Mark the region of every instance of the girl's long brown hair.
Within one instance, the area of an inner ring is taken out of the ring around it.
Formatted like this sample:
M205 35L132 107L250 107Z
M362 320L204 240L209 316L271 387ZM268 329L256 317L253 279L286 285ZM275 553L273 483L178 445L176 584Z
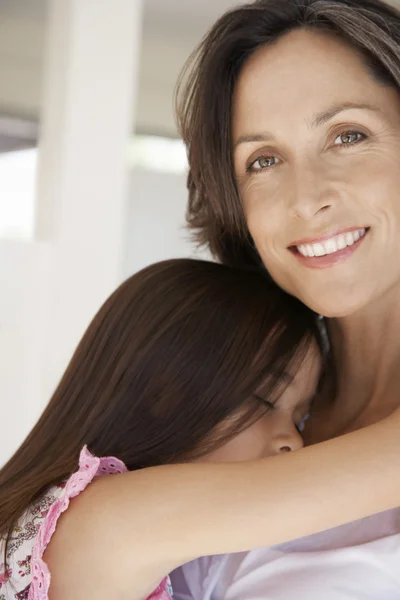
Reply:
M272 43L288 32L297 28L318 29L339 37L350 45L360 54L373 77L382 84L400 88L400 11L380 0L258 0L233 8L219 19L187 62L177 88L177 118L181 135L187 147L190 169L188 179L189 200L187 219L199 244L206 245L222 263L234 265L262 265L247 228L234 176L231 133L232 99L237 79L245 63L257 49Z
M260 405L250 397L261 382L273 401L281 376L294 361L300 360L308 345L318 334L313 313L270 281L263 271L245 271L209 262L186 259L176 259L152 265L125 281L104 304L85 333L62 379L41 418L18 450L0 472L0 535L7 535L24 510L50 486L66 479L77 467L79 453L84 443L97 456L117 456L131 470L165 463L190 460L216 447L259 415ZM233 425L216 435L216 426L240 409L241 419L230 419Z

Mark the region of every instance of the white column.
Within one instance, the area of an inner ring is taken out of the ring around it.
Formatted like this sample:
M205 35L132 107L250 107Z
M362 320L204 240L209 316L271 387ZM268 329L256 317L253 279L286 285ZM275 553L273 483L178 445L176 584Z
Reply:
M41 121L38 185L37 241L49 242L52 253L52 270L48 293L48 312L41 360L44 401L58 380L71 354L88 323L102 302L121 280L126 232L125 214L126 210L127 142L132 131L133 109L136 90L142 14L140 0L50 0L49 31L43 107Z

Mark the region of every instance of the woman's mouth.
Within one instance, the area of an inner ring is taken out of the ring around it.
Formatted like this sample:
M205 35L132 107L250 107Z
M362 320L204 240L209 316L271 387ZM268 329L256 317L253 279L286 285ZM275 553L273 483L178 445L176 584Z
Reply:
M323 268L331 266L351 256L360 245L368 232L370 228L354 228L331 236L313 240L305 240L291 245L289 249L302 263L314 268Z

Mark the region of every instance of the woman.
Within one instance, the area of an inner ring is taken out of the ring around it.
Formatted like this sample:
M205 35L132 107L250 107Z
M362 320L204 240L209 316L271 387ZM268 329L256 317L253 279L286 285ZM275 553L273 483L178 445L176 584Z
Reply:
M151 266L126 281L105 303L85 334L53 398L28 438L0 473L0 517L1 551L5 558L0 577L0 598L7 600L141 599L167 600L171 593L166 576L172 568L204 553L234 551L283 540L395 506L400 500L400 482L396 477L400 440L399 433L400 412L367 430L299 452L290 452L302 447L300 433L321 374L321 360L314 314L270 282L263 274L200 261L173 260ZM392 484L385 489L381 463L386 460ZM381 489L373 498L367 493L372 482ZM372 448L374 440L380 443L379 453ZM248 461L246 465L226 463ZM304 483L307 491L298 493Z
M230 11L215 24L192 61L192 70L181 91L180 116L182 135L188 147L190 167L188 220L202 242L224 263L236 265L264 265L273 279L284 289L325 317L336 366L336 382L327 380L317 397L304 434L308 445L378 422L399 406L400 362L400 103L400 13L380 0L259 0ZM183 570L193 597L216 598L310 598L310 589L317 598L396 598L400 597L399 565L388 558L400 544L400 514L398 509L291 545L238 556L203 560Z

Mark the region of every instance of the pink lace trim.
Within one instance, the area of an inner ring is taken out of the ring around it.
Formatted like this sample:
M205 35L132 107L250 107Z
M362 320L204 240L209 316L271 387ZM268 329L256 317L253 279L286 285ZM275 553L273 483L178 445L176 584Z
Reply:
M171 600L171 596L169 592L168 593L168 588L170 585L170 581L169 577L166 577L147 600Z
M93 479L98 476L127 472L127 468L122 461L113 457L105 457L99 458L92 455L85 445L80 454L78 471L71 476L66 483L61 497L52 504L40 528L37 539L32 552L31 566L32 578L27 600L48 600L48 594L51 576L48 568L42 557L45 550L56 528L57 522L61 514L68 508L70 500L82 492ZM168 576L147 600L170 600L171 596L167 593Z

